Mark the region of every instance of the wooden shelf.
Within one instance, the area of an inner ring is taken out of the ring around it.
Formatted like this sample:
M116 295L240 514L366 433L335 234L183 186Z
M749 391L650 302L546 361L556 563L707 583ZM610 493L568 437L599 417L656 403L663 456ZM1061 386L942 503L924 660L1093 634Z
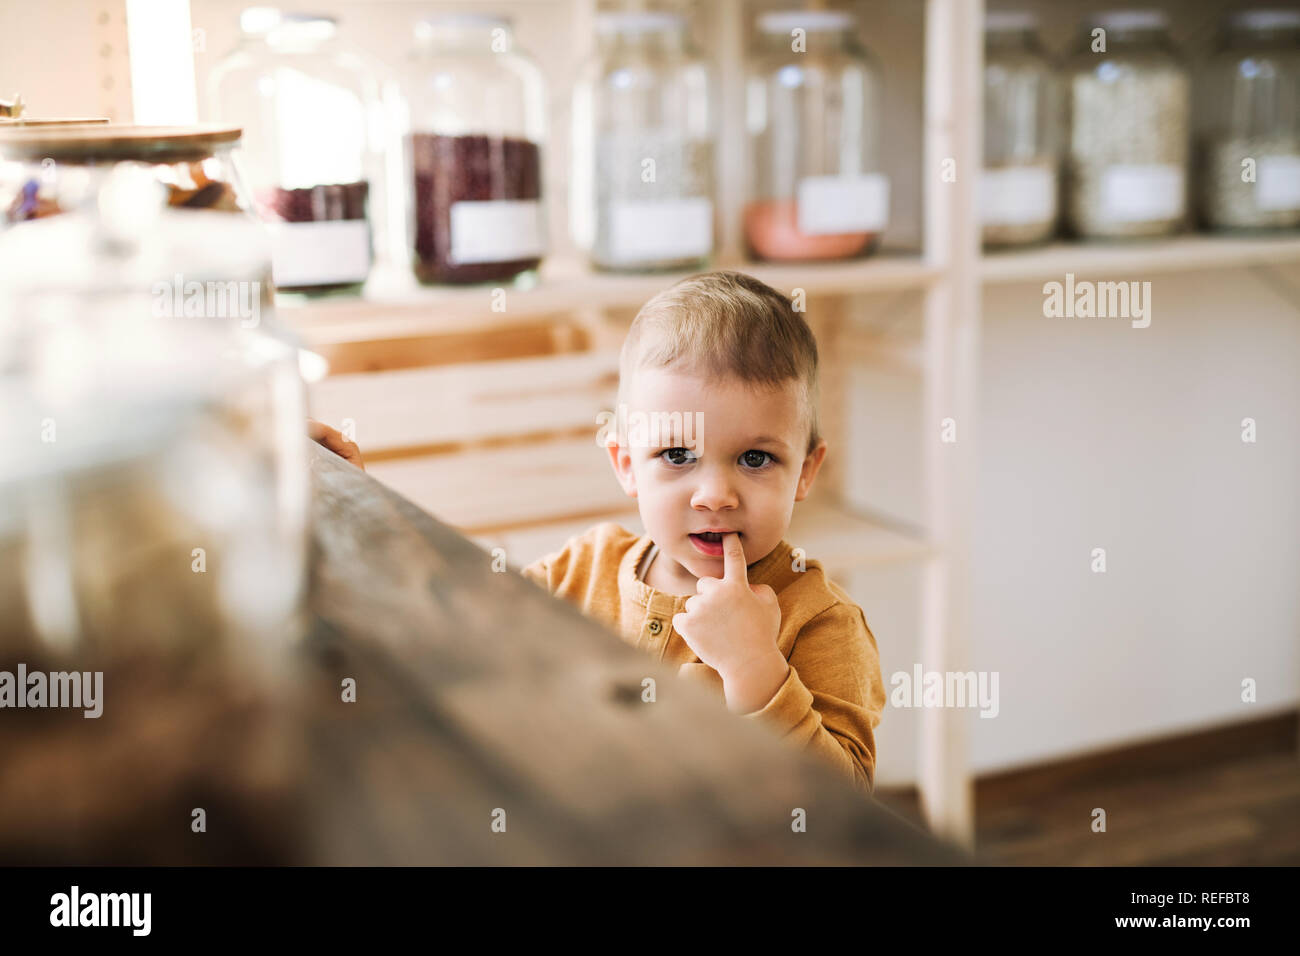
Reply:
M507 327L581 309L637 309L651 297L690 273L610 274L590 272L578 264L561 260L542 264L539 281L531 288L486 285L424 287L396 269L378 270L359 296L330 298L300 302L284 299L277 301L278 316L303 337L308 347L324 347L377 339L394 339L469 329L481 332L496 326ZM868 259L842 262L797 264L733 263L713 267L740 269L785 292L801 287L809 296L924 289L939 278L942 271L914 255L882 254ZM504 311L493 311L495 288L505 289Z
M803 548L808 558L817 560L834 577L847 571L924 559L932 552L924 540L834 503L810 500L795 505L791 526L784 538L794 546ZM604 521L615 521L637 534L645 532L635 509L600 516L554 522L519 530L470 537L484 548L503 547L510 565L521 568L546 554L559 549L569 539Z
M494 286L424 287L392 269L377 273L359 296L276 302L280 317L313 349L326 350L356 343L511 330L552 321L555 316L599 309L634 309L688 273L624 274L591 273L573 262L544 263L539 280L531 289L506 286L504 311L493 311ZM1293 233L1275 237L1188 235L1166 240L1105 243L1058 242L1032 249L987 253L980 259L980 276L984 285L1055 280L1067 274L1121 276L1300 263L1300 236ZM943 276L943 270L916 256L888 254L858 261L783 265L756 263L731 264L784 291L802 287L810 296L926 289ZM904 362L915 367L920 355L914 349Z
M981 276L985 284L1059 279L1067 273L1094 275L1134 275L1295 263L1300 264L1300 235L1290 233L1276 237L1188 235L1166 240L1101 243L1080 243L1058 242L1033 249L988 253L981 260Z

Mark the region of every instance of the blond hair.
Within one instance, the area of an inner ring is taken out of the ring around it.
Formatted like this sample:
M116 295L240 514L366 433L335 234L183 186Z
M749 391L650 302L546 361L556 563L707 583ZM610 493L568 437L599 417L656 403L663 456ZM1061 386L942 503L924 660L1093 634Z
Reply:
M653 297L640 309L631 326L621 352L619 402L624 402L626 384L637 369L657 369L677 366L697 375L721 379L730 378L774 389L792 380L802 385L802 400L810 427L807 455L819 444L818 387L818 352L815 337L788 297L755 278L735 271L717 271L688 277Z

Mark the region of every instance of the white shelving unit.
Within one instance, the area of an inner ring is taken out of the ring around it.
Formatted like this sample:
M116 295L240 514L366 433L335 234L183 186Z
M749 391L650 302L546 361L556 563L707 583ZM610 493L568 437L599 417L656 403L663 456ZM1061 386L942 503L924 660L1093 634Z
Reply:
M720 176L721 239L718 266L741 268L782 290L804 289L828 359L846 376L856 367L884 366L916 376L921 394L920 533L910 532L883 508L874 508L869 479L827 467L819 484L854 488L855 507L834 496L810 501L790 529L833 569L871 568L909 561L921 569L919 661L926 671L968 670L972 508L979 442L978 401L982 292L992 285L1060 279L1067 272L1111 276L1300 262L1300 236L1248 239L1188 235L1161 242L1094 246L1063 242L1024 251L981 255L975 191L982 149L983 0L862 0L822 5L851 8L860 15L865 43L881 61L890 94L885 117L895 212L884 253L864 261L789 266L744 262L739 231L742 176ZM547 324L558 355L617 347L630 314L678 276L593 275L578 263L554 207L552 249L536 288L510 291L507 313L487 311L488 289L418 288L402 269L378 274L358 301L324 301L283 312L311 345L335 356L372 342L371 365L402 368L423 338ZM552 418L571 431L552 445L567 464L491 444L471 450L456 464L405 453L434 451L436 443L410 435L393 437L394 458L377 460L371 470L434 510L450 516L485 545L503 545L510 554L537 554L602 518L636 526L635 512L603 476L604 463L582 447L589 420ZM536 0L489 4L516 13L523 44L539 53L553 85L552 199L562 212L568 89L573 67L586 53L596 9L618 5L590 0ZM920 713L916 778L923 812L935 832L973 847L974 807L965 715L957 709L929 708ZM724 171L743 168L743 105L740 86L748 26L759 9L794 5L762 0L667 3L689 11L722 79L718 161ZM446 504L492 475L515 480L570 516L554 521L538 520L539 508L525 500L512 520ZM915 335L885 335L854 321L855 304L884 301L907 295L922 318ZM318 410L327 415L357 404L356 389L384 390L383 377L400 371L365 374L345 359L341 374L318 390ZM405 46L406 35L391 36L393 22L424 9L391 0L380 4L369 34L389 36L391 54ZM530 403L547 393L527 391L531 375L547 381L546 361L524 357L499 375ZM425 407L448 390L412 367L412 379L387 389ZM1089 6L1075 2L1066 23L1043 17L1057 47ZM1201 4L1197 30L1217 16L1217 4ZM855 422L838 421L840 439L852 438ZM210 10L226 0L193 0L193 8ZM954 160L955 181L940 175L945 160ZM941 431L950 420L958 440L944 442ZM354 4L337 5L346 20Z
M896 58L922 108L892 120L923 146L917 156L894 156L895 205L920 247L894 250L864 261L789 266L743 262L738 231L741 176L722 176L719 200L723 230L719 266L740 268L785 291L803 289L834 333L836 348L822 348L831 363L884 363L920 374L924 388L923 446L924 531L920 537L894 525L887 515L865 513L822 498L798 510L790 534L834 571L911 561L923 567L921 663L928 670L963 669L971 476L976 444L975 384L981 274L974 192L979 163L983 4L977 0L928 0L924 3L855 4L866 24L881 7L900 44L885 42L885 67ZM558 444L567 467L545 461L533 472L537 452L490 446L467 452L458 463L415 455L377 461L370 470L489 545L503 545L509 554L538 554L602 518L637 524L598 456L584 451L584 421L551 417L572 427L572 445ZM325 301L282 312L311 346L331 355L374 339L403 340L571 316L598 342L612 349L621 339L621 323L601 326L603 315L628 315L678 276L626 276L592 274L563 254L548 260L534 289L509 291L507 312L488 312L490 289L419 289L400 271L376 276L360 300ZM919 784L924 812L935 831L966 845L973 844L973 807L961 715L937 708L923 713ZM722 82L721 166L739 169L744 117L740 86L747 24L762 4L725 0L707 4L686 4L706 33ZM914 293L924 316L922 339L891 341L859 327L847 318L852 298ZM585 502L590 513L556 522L533 522L534 501L515 502L517 514L448 504L473 486L481 491L494 475L516 482L562 511ZM357 389L383 390L375 375L358 372L317 389L317 412L328 417L357 405ZM452 391L432 381L438 374L407 370L376 373L406 376L388 389L425 405ZM409 435L391 437L395 449L430 451L437 440ZM523 359L496 377L525 389L531 360ZM590 23L594 3L570 3L570 23ZM941 442L941 427L948 418L957 424L959 441ZM956 160L957 182L946 182L939 172L945 160ZM853 422L840 422L843 437L852 433ZM881 52L882 40L868 38L872 51ZM521 42L536 49L539 43L524 33ZM405 418L389 406L388 420Z

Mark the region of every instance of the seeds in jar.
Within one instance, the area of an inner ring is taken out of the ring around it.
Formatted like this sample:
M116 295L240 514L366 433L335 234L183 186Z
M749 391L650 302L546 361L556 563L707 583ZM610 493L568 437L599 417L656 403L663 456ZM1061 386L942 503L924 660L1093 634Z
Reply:
M269 189L260 197L264 210L271 213L272 217L287 222L310 222L365 219L369 186L366 181L352 183L326 184L290 189L275 187Z
M516 138L480 135L453 136L431 133L412 133L410 141L414 181L415 229L415 273L421 282L474 283L509 279L540 264L544 237L540 218L541 172L540 148L536 143Z
M1095 69L1074 74L1070 80L1070 143L1066 166L1068 223L1073 232L1084 237L1133 237L1165 235L1177 231L1186 219L1189 81L1184 71L1174 68L1103 62Z
M1057 211L1058 179L1056 162L1048 157L1034 161L986 166L981 175L980 204L983 243L987 247L1007 247L1044 242L1054 233Z
M591 257L597 268L646 270L684 268L701 265L713 250L712 218L713 151L711 142L689 139L666 129L605 134L597 141L595 163L595 235ZM647 160L653 160L653 177L646 181Z
M354 288L366 279L372 263L370 230L366 214L369 185L365 180L288 189L277 187L268 188L259 197L260 214L267 223L271 238L273 270L276 286L281 291L322 293Z
M1236 229L1267 229L1300 226L1300 141L1286 136L1213 139L1202 146L1201 207L1206 223L1213 228Z

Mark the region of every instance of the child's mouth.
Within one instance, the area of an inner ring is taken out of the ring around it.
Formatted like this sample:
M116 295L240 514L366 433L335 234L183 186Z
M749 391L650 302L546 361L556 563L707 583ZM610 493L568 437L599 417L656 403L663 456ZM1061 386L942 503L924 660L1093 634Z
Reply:
M710 556L721 556L723 552L723 532L705 532L703 533L691 533L689 536L695 548L703 554Z

